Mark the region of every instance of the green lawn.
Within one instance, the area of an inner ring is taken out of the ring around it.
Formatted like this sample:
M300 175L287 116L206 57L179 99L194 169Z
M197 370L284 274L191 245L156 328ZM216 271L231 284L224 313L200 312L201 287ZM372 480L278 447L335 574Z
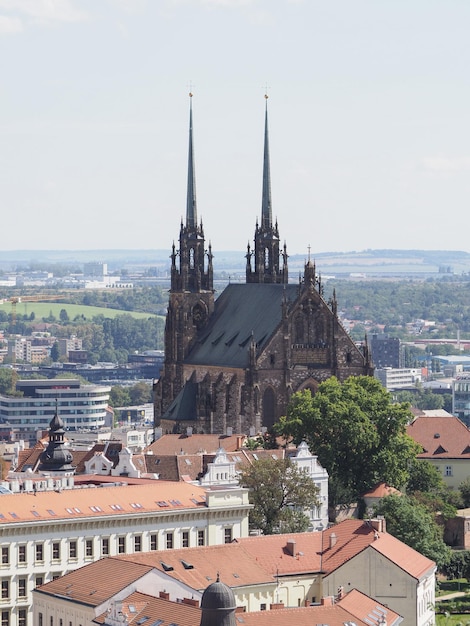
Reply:
M457 615L459 614L453 614L448 616L436 614L436 622L437 626L455 626L459 625L464 626L470 626L470 614Z
M71 321L76 315L84 315L87 320L91 320L94 316L103 315L107 318L113 318L119 315L128 314L137 319L145 319L156 316L155 314L136 312L132 312L108 308L64 303L66 302L28 302L18 303L16 307L17 316L28 315L34 312L36 321L40 321L43 317L47 317L51 312L58 319L62 309L66 310ZM0 309L10 314L12 310L12 304L7 302L0 304Z

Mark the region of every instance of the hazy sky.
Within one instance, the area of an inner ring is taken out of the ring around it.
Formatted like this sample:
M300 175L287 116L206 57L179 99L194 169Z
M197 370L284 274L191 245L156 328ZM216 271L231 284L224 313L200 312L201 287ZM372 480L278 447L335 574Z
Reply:
M245 250L261 206L265 90L268 86L273 214L290 253L305 253L309 244L314 252L362 250L367 248L470 249L470 0L0 0L0 249L169 248L178 235L180 219L185 212L190 84L194 95L193 104L198 213L215 250Z

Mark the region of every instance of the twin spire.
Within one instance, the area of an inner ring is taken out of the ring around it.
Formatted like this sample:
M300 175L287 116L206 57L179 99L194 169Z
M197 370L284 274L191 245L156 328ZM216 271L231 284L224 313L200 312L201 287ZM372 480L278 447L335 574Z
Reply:
M246 283L288 283L287 262L288 257L285 244L281 254L279 247L279 236L277 224L273 225L272 212L270 165L268 125L268 109L267 105L268 95L265 95L266 104L265 116L261 225L256 224L254 247L253 253L248 244L246 275ZM202 224L198 227L197 220L197 209L193 134L192 93L189 93L190 102L188 166L186 223L181 225L180 240L180 270L176 266L176 253L173 246L172 261L172 289L186 289L190 286L200 289L206 281L206 287L213 289L209 284L212 280L204 281L205 269L204 257L208 256L210 274L212 274L212 255L210 247L208 253L204 251L204 236ZM283 267L280 269L280 256L283 260ZM252 259L255 263L252 270ZM178 280L181 275L182 281Z

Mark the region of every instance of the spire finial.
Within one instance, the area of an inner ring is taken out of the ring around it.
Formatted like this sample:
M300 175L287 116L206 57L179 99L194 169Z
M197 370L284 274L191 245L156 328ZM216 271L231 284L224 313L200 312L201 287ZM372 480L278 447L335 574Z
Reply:
M311 246L309 243L308 248L308 261L310 264L311 258Z
M188 166L187 196L186 227L191 228L197 228L197 210L196 197L195 174L193 139L192 107L193 94L190 87L189 97L190 99L190 112L189 135Z
M266 108L265 113L265 130L264 149L263 172L262 208L262 216L261 223L263 229L272 228L272 213L271 192L270 169L269 147L268 128L268 114L267 105L268 95L265 93Z

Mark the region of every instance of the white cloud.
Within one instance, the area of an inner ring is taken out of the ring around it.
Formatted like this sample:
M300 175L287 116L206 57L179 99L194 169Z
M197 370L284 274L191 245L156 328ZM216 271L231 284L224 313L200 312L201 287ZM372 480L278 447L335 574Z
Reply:
M69 0L0 0L0 8L16 15L16 20L20 16L28 18L38 22L46 23L61 22L72 22L81 21L87 19L87 14L75 7L73 3Z
M19 18L15 17L11 17L0 15L0 35L5 34L15 34L23 32L23 26L22 22Z
M425 157L422 161L422 165L425 170L436 172L449 173L455 172L470 171L470 157L456 157L452 158L444 157Z

